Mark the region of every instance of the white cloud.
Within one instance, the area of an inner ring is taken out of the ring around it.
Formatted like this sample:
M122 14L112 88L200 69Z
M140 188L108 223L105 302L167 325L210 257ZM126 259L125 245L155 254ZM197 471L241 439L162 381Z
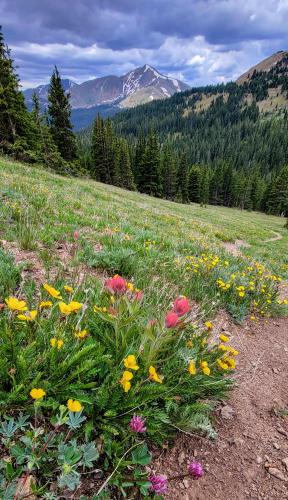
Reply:
M243 42L239 47L228 49L224 46L208 43L203 36L197 36L190 39L183 39L175 37L167 37L160 47L156 49L131 48L123 50L114 50L110 48L101 47L96 43L86 47L82 47L71 43L62 44L58 43L41 44L37 43L23 43L12 46L13 56L19 61L20 71L23 64L28 69L22 82L24 88L47 81L47 75L54 64L57 64L62 75L78 82L109 74L121 75L136 67L148 63L154 66L162 72L183 80L193 86L228 81L236 78L246 70L267 55L265 51L267 47L264 42L255 41ZM36 79L37 67L41 68Z

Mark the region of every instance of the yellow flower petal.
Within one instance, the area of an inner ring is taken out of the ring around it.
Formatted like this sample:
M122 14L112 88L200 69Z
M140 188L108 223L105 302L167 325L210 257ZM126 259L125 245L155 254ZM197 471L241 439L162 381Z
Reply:
M49 294L50 295L54 298L58 299L62 299L60 292L53 287L46 283L46 284L43 285L43 287Z
M43 389L39 388L33 388L30 392L30 396L34 399L36 400L41 399L46 395L46 393Z
M227 342L229 341L229 337L225 336L227 335L221 334L220 333L219 338L222 342Z
M127 358L124 359L124 364L125 368L130 369L137 371L139 368L139 367L136 362L136 359L134 355L128 355Z
M8 307L11 311L21 311L19 312L25 311L28 309L26 305L26 302L22 300L19 300L15 297L10 296L10 297L5 299L5 301Z
M191 375L195 375L196 373L196 369L195 362L192 360L189 362L188 371Z
M37 310L33 310L31 311L27 311L23 314L16 315L19 320L30 322L30 321L34 321L37 315Z
M120 378L120 383L122 386L124 390L124 392L128 392L130 390L131 386L130 380L134 379L133 378L133 374L130 372L126 370L123 373L121 380Z
M205 324L206 328L209 330L213 329L213 325L212 322L208 321L206 321Z
M53 304L51 301L41 301L39 305L40 310L41 309L50 308L54 305Z
M88 331L87 330L83 330L81 331L76 331L74 334L75 337L80 339L84 339L88 334Z
M81 404L78 400L74 400L70 399L67 402L67 406L70 411L73 412L80 412L83 408Z
M149 376L150 380L152 380L158 383L162 383L164 378L158 375L156 370L154 366L150 366L149 369Z

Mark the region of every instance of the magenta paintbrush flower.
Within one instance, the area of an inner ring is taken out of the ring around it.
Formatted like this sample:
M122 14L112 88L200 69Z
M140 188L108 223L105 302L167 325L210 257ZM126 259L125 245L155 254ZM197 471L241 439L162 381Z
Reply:
M142 418L141 416L134 415L131 419L129 425L131 431L137 433L143 433L146 431L145 422Z
M151 482L150 490L158 495L161 495L166 493L167 491L168 481L166 476L160 475L150 475L147 479Z
M175 301L173 307L173 312L180 316L180 317L185 315L186 314L190 311L190 305L186 297L178 297Z
M203 476L204 473L202 465L198 462L191 462L188 466L188 471L191 476L196 480Z

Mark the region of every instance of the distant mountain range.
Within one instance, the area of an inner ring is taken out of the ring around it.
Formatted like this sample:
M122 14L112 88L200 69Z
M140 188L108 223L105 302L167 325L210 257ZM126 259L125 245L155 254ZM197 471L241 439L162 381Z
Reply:
M135 69L120 77L112 75L91 80L78 84L68 79L63 79L62 82L65 89L70 92L70 100L72 108L72 119L76 129L87 126L93 119L98 111L105 116L114 114L121 109L129 108L156 100L169 98L176 92L187 90L190 86L178 80L159 73L156 69L147 64L143 66ZM34 92L39 96L42 109L48 108L48 97L49 83L23 91L28 108L32 109L32 96Z
M156 69L147 64L129 72L125 75L118 77L112 75L91 80L78 84L68 79L62 79L64 89L70 92L70 100L72 108L72 121L76 131L86 127L91 123L99 112L103 117L112 116L122 110L169 98L179 92L188 91L183 112L184 118L193 113L203 112L210 108L217 96L222 96L225 102L229 94L229 86L215 85L190 89L188 85L178 80L159 73ZM239 77L234 84L240 85L243 90L241 94L242 103L249 103L254 99L260 112L271 112L288 109L288 89L286 85L288 70L288 51L279 51L255 65ZM39 96L42 109L48 108L48 95L49 83L23 91L28 108L31 109L33 91Z

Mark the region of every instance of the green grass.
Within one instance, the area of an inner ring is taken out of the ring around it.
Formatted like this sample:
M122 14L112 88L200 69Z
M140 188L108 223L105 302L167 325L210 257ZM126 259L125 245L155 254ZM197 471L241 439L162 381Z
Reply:
M0 345L0 459L0 497L15 497L19 478L30 472L36 481L33 491L42 498L54 498L81 485L82 474L93 467L102 474L97 487L103 498L137 497L148 493L151 483L144 468L152 459L151 444L159 445L173 438L175 431L196 432L215 438L210 412L226 395L231 385L230 373L234 371L237 352L229 343L229 336L215 340L213 325L205 322L223 307L239 322L251 311L255 317L287 312L287 305L278 296L280 279L286 279L288 270L287 249L288 233L281 218L218 207L203 208L196 205L182 205L145 196L85 179L61 177L40 168L0 159L1 180L0 191L0 238L4 248L0 250L0 329L2 333ZM187 295L188 309L170 329L166 315L178 295ZM123 296L103 285L103 280L118 273L125 278ZM145 434L135 435L128 423L136 410L147 426ZM237 257L226 251L225 244L236 240L243 240L246 244ZM17 296L30 311L19 315L20 304L7 296ZM67 400L76 399L81 410L71 410ZM42 398L33 403L33 390L42 389ZM67 313L71 299L79 312ZM60 291L41 287L46 280ZM18 265L9 253L9 247L12 254L16 252ZM66 305L54 298L60 294ZM128 372L130 387L124 384ZM41 302L52 301L43 309ZM266 241L278 235L278 241ZM56 495L51 496L51 484Z
M222 262L227 259L231 273L241 273L250 262L256 260L277 276L288 278L288 231L284 227L284 219L259 213L212 206L205 208L195 204L183 205L138 194L95 182L89 179L67 178L56 175L41 168L28 166L1 158L0 162L1 176L1 209L0 230L2 239L17 241L22 249L33 249L46 269L57 268L61 269L57 247L62 242L67 242L73 249L73 232L78 230L79 238L68 265L70 274L77 275L78 266L85 264L87 277L96 268L103 271L108 275L118 273L135 282L139 288L145 288L147 299L157 308L167 304L178 293L186 295L200 303L207 315L224 306L240 320L247 312L251 301L240 301L230 294L222 295L215 284L218 277L227 278L222 266L212 273L203 271L200 277L186 270L185 258L189 255L198 258L202 252L219 256ZM247 258L235 257L226 251L223 242L232 242L243 239L249 246L240 249ZM276 234L282 238L276 241L267 241Z

